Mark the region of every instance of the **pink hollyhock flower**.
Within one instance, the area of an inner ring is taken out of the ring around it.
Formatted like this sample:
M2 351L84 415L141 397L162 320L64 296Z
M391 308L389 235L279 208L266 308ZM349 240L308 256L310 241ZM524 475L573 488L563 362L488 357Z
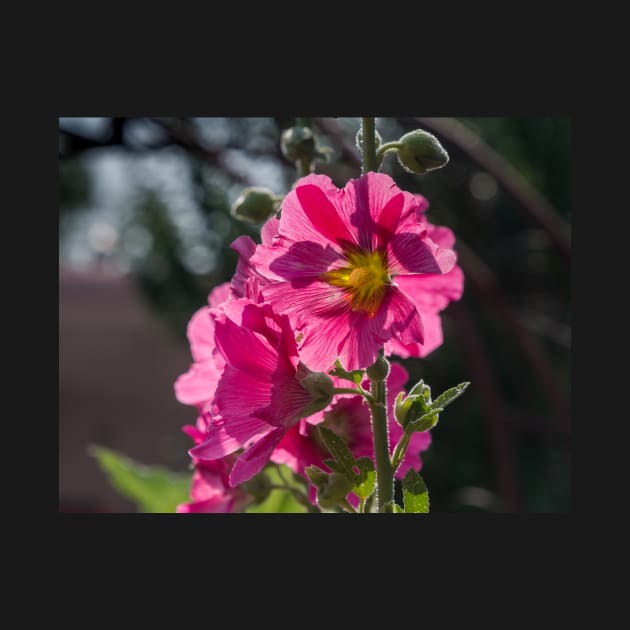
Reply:
M355 457L367 456L373 459L373 443L370 414L360 395L339 399L330 410L323 413L323 425L344 439ZM312 424L301 423L291 427L274 450L271 459L274 463L287 465L295 472L307 478L305 471L306 466L313 465L325 469L324 460L332 457L330 453L319 437L317 427ZM388 394L388 414L391 455L404 430L395 420L393 409L394 401L398 393L403 390L408 377L407 371L400 364L392 363L390 373L387 380ZM404 458L396 473L396 478L403 478L410 467L419 471L423 464L419 453L425 450L431 445L431 436L429 432L414 433ZM311 500L315 503L315 489L311 487ZM363 385L369 388L369 381Z
M290 427L304 417L327 406L332 398L332 382L327 375L314 373L301 363L298 356L294 333L286 316L276 314L268 304L259 304L245 298L228 301L212 312L215 322L214 337L217 350L225 366L217 385L214 400L216 410L205 434L205 441L189 451L191 456L203 461L217 460L244 447L243 452L236 460L229 477L230 486L236 486L248 480L262 469L276 446Z
M338 357L347 369L363 368L374 363L379 349L392 338L405 346L424 342L422 319L416 305L401 286L399 279L418 274L443 274L453 269L457 257L451 249L441 247L429 237L427 226L418 216L424 208L414 195L399 189L388 175L370 172L338 189L327 176L313 174L301 179L283 201L280 220L268 227L267 242L257 247L249 262L268 283L260 286L262 297L273 305L275 310L288 316L295 330L300 333L300 354L303 361L313 369L327 371Z
M241 511L249 500L248 495L238 488L230 488L228 480L230 470L234 462L235 457L230 455L224 458L208 462L202 462L193 458L195 469L193 474L191 488L191 502L178 505L176 509L176 513L224 513ZM207 423L203 416L199 416L196 426L186 425L182 430L192 437L196 445L204 441L207 430Z

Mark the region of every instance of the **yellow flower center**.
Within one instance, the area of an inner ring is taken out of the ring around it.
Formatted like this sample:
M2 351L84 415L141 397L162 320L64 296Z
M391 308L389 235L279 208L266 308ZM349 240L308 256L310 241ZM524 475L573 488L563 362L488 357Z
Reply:
M332 285L343 288L346 296L349 300L351 309L355 311L366 311L372 318L377 311L391 282L387 264L386 254L380 251L366 252L353 248L349 248L344 252L348 264L344 267L326 272L319 278Z

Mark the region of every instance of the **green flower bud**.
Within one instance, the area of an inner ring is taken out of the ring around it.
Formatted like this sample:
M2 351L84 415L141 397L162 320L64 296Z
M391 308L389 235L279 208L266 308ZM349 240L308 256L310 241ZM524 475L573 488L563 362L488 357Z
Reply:
M449 156L435 136L427 132L420 130L416 130L403 135L398 142L400 146L397 153L398 159L403 168L409 172L422 173L445 166L449 160Z
M275 213L279 205L278 199L271 191L266 188L260 187L250 187L243 190L241 194L234 203L231 208L231 215L235 218L251 224L262 224Z
M300 160L306 160L310 162L316 157L317 152L314 135L312 131L309 127L299 126L295 126L285 130L282 134L281 139L281 150L284 156L289 160L293 162Z
M301 385L312 397L311 403L304 409L300 413L300 417L305 417L323 409L331 402L333 396L334 384L327 374L320 372L312 372L300 380Z
M401 391L397 396L394 403L394 414L397 421L403 428L407 421L408 412L413 402L413 397L405 396L405 392Z
M366 374L369 378L373 380L384 381L389 374L390 370L390 364L388 360L380 354L375 363L366 369Z

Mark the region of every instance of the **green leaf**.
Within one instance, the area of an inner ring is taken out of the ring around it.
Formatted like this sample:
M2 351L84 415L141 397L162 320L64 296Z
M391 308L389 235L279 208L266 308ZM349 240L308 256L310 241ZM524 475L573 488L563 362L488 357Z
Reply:
M466 389L470 384L470 382L464 382L456 386L448 389L436 398L431 405L431 408L435 410L438 408L442 410L463 394Z
M344 441L332 431L322 426L318 427L321 436L329 450L335 457L342 470L338 470L347 475L348 478L354 482L357 476L354 470L356 462L350 450Z
M106 473L111 484L119 493L135 502L138 506L140 511L150 513L174 513L178 504L189 502L191 485L192 473L175 473L163 468L155 466L151 467L139 463L125 456L103 447L92 446L89 453L96 458L102 470Z
M404 513L429 513L429 501L428 490L421 476L415 470L410 468L407 473L403 481Z
M406 433L411 434L415 432L419 432L426 431L434 427L437 423L439 418L439 413L443 410L440 408L436 408L421 416L416 420L406 425L405 430Z
M364 500L368 498L374 491L376 480L376 474L373 461L367 457L361 457L355 462L360 471L359 478L359 482L354 484L353 491L359 498Z
M351 381L358 385L361 383L364 377L365 371L358 369L350 371L345 370L342 366L338 359L337 359L335 363L335 368L329 372L330 375L335 376L342 379Z
M332 470L332 471L341 473L345 474L345 470L344 467L335 460L331 459L327 459L322 462Z

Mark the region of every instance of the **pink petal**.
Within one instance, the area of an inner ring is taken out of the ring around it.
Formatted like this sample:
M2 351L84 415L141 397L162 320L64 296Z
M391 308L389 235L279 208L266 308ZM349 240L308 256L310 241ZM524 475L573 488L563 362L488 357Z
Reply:
M216 422L211 424L205 437L206 441L194 447L188 451L191 456L202 460L215 460L229 454L251 442L258 439L273 430L272 426L258 419L249 417L237 417L228 421Z
M283 425L288 426L294 423L300 418L300 414L312 402L312 397L299 383L295 378L288 379L285 377L273 375L273 385L271 389L271 401L268 407L260 411L257 411L255 416L275 426Z
M284 313L290 318L293 329L302 333L302 340L299 348L300 356L305 364L313 371L326 371L330 369L339 355L339 349L349 331L349 306L342 289L320 281L315 281L306 286L296 290L287 282L273 284L263 288L263 294L276 311Z
M337 196L337 191L334 191L334 196L329 197L318 185L298 183L295 190L303 212L317 232L333 243L341 244L345 242L350 243L356 243L355 237L344 223L337 207L330 201ZM292 217L285 218L284 214L281 223L285 220L285 224L288 230L293 221Z
M176 513L227 513L231 512L233 498L228 495L217 495L210 499L202 501L195 501L195 502L179 504L176 509Z
M386 308L386 317L384 326L389 333L388 337L392 336L403 343L422 343L424 338L423 324L420 316L416 308L406 295L396 287L392 287L388 292L381 308Z
M211 359L214 348L215 350L214 333L214 322L210 315L210 310L208 306L204 306L195 312L191 318L187 326L187 335L190 345L193 359L198 362Z
M459 300L463 292L464 276L460 267L456 265L446 274L436 274L397 276L396 281L400 288L415 304L422 314L428 311L436 312L444 309L450 302Z
M215 393L220 374L214 364L210 362L193 363L188 372L178 377L174 384L175 396L180 403L188 405L203 405L213 399Z
M246 286L248 281L254 274L250 260L256 249L256 244L248 235L243 235L234 240L229 247L237 252L239 256L235 272L232 278L230 285L232 290L237 297L243 297L246 293Z
M279 256L277 251L271 252L262 248L257 258L257 262L267 261L269 271L277 278L287 280L312 280L328 270L334 263L346 262L341 253L329 246L324 248L319 244L311 242L299 242L292 245Z
M218 348L228 364L258 380L265 379L274 372L278 365L278 355L267 339L261 334L235 324L231 319L226 318L223 322L217 320L215 338Z
M208 302L209 302L209 306L214 307L219 305L225 302L231 298L230 293L230 285L228 282L224 282L213 289L209 295Z
M440 247L446 249L452 249L455 243L455 237L453 231L447 227L439 226L435 226L431 224L428 224L427 235Z
M199 444L205 440L205 431L203 434L197 427L190 425L184 425L181 430L190 437L192 438L195 444Z
M412 194L400 190L388 174L370 172L362 177L348 181L339 204L343 213L358 235L358 242L361 248L366 251L372 251L379 243L379 232L382 245L385 234L390 235L395 232L400 222L411 216L415 224L413 212L419 204Z
M428 355L443 344L443 336L441 318L439 314L425 312L422 316L422 320L424 329L424 340L423 344L418 343L404 344L395 339L388 341L385 345L385 352L387 356L392 355L396 355L402 358L415 357L423 358Z
M441 249L427 237L423 237L417 232L403 232L395 235L389 244L388 251L389 266L393 275L421 273L445 273L451 269L455 263L456 257L453 251L448 249Z
M277 216L273 216L261 227L261 241L263 245L272 245L275 239L278 235L279 229L279 220Z
M279 442L286 431L286 427L278 427L264 436L243 452L234 465L230 475L229 482L230 486L235 487L249 480L256 474L261 471L269 459L274 449Z

